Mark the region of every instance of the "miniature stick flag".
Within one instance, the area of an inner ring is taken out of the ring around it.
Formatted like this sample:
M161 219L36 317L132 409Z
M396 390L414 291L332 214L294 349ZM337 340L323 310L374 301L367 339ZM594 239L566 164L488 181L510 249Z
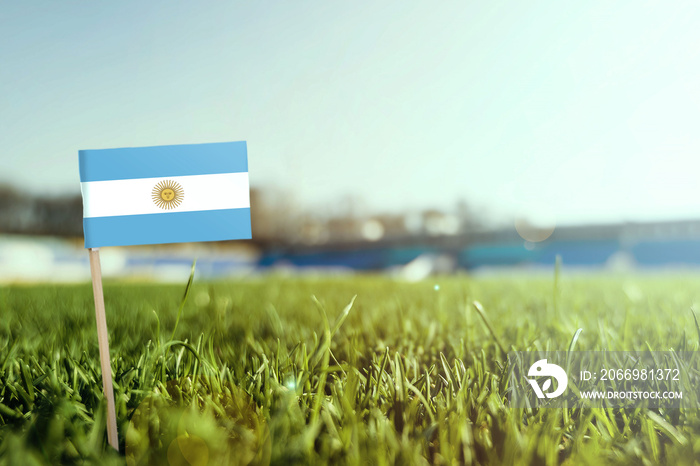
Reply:
M78 151L83 208L83 223L85 246L89 251L97 320L98 336L104 390L108 405L107 428L109 444L118 450L118 442L114 398L99 257L99 247L170 243L251 239L250 205L246 142L227 142L221 143Z
M81 188L83 196L83 223L86 248L129 245L251 239L249 190L246 143L242 142L79 151Z

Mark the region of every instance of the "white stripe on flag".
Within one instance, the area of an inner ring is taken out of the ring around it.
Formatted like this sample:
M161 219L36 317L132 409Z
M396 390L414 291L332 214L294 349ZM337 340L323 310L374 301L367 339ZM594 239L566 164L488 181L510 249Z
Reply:
M86 182L80 183L83 196L83 218L163 213L245 208L250 208L248 173L228 173L222 174L165 177ZM182 203L177 207L166 210L156 205L152 198L153 189L160 181L171 180L179 184L184 192Z

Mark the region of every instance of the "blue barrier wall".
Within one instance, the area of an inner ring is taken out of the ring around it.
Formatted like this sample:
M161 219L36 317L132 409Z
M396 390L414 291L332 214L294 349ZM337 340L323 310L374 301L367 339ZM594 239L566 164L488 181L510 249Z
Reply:
M344 267L359 270L378 270L407 264L423 254L446 254L454 257L457 267L471 269L488 266L554 265L557 255L561 256L564 264L572 266L595 267L603 267L614 254L625 251L639 267L654 267L670 265L700 266L700 240L641 241L625 247L617 240L581 240L579 241L548 241L532 245L530 249L526 248L524 243L488 243L474 244L457 251L453 249L442 249L438 247L380 248L332 251L268 253L262 255L259 265L265 267L283 263L299 267Z

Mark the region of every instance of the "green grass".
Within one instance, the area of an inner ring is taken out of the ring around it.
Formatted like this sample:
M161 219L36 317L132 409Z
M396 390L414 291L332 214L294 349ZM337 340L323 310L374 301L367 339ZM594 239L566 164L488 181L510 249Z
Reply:
M247 281L193 284L176 327L184 286L105 283L105 293L121 450L130 464L291 464L327 463L372 464L693 464L700 456L700 417L697 409L668 410L624 409L512 409L506 404L505 350L566 350L580 328L575 350L697 350L699 330L690 308L700 309L700 281L692 277L572 278L564 276L558 279L441 277L412 285L377 276L325 279L270 277ZM125 460L106 445L105 422L91 286L7 286L0 289L0 464L123 464Z

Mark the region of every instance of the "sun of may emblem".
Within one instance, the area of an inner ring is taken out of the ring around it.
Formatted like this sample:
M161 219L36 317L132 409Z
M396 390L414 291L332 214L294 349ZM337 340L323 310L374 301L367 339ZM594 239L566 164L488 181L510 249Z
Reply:
M159 207L163 209L172 209L178 207L182 202L184 195L184 191L180 184L171 180L165 180L160 182L153 188L152 195L153 202Z

